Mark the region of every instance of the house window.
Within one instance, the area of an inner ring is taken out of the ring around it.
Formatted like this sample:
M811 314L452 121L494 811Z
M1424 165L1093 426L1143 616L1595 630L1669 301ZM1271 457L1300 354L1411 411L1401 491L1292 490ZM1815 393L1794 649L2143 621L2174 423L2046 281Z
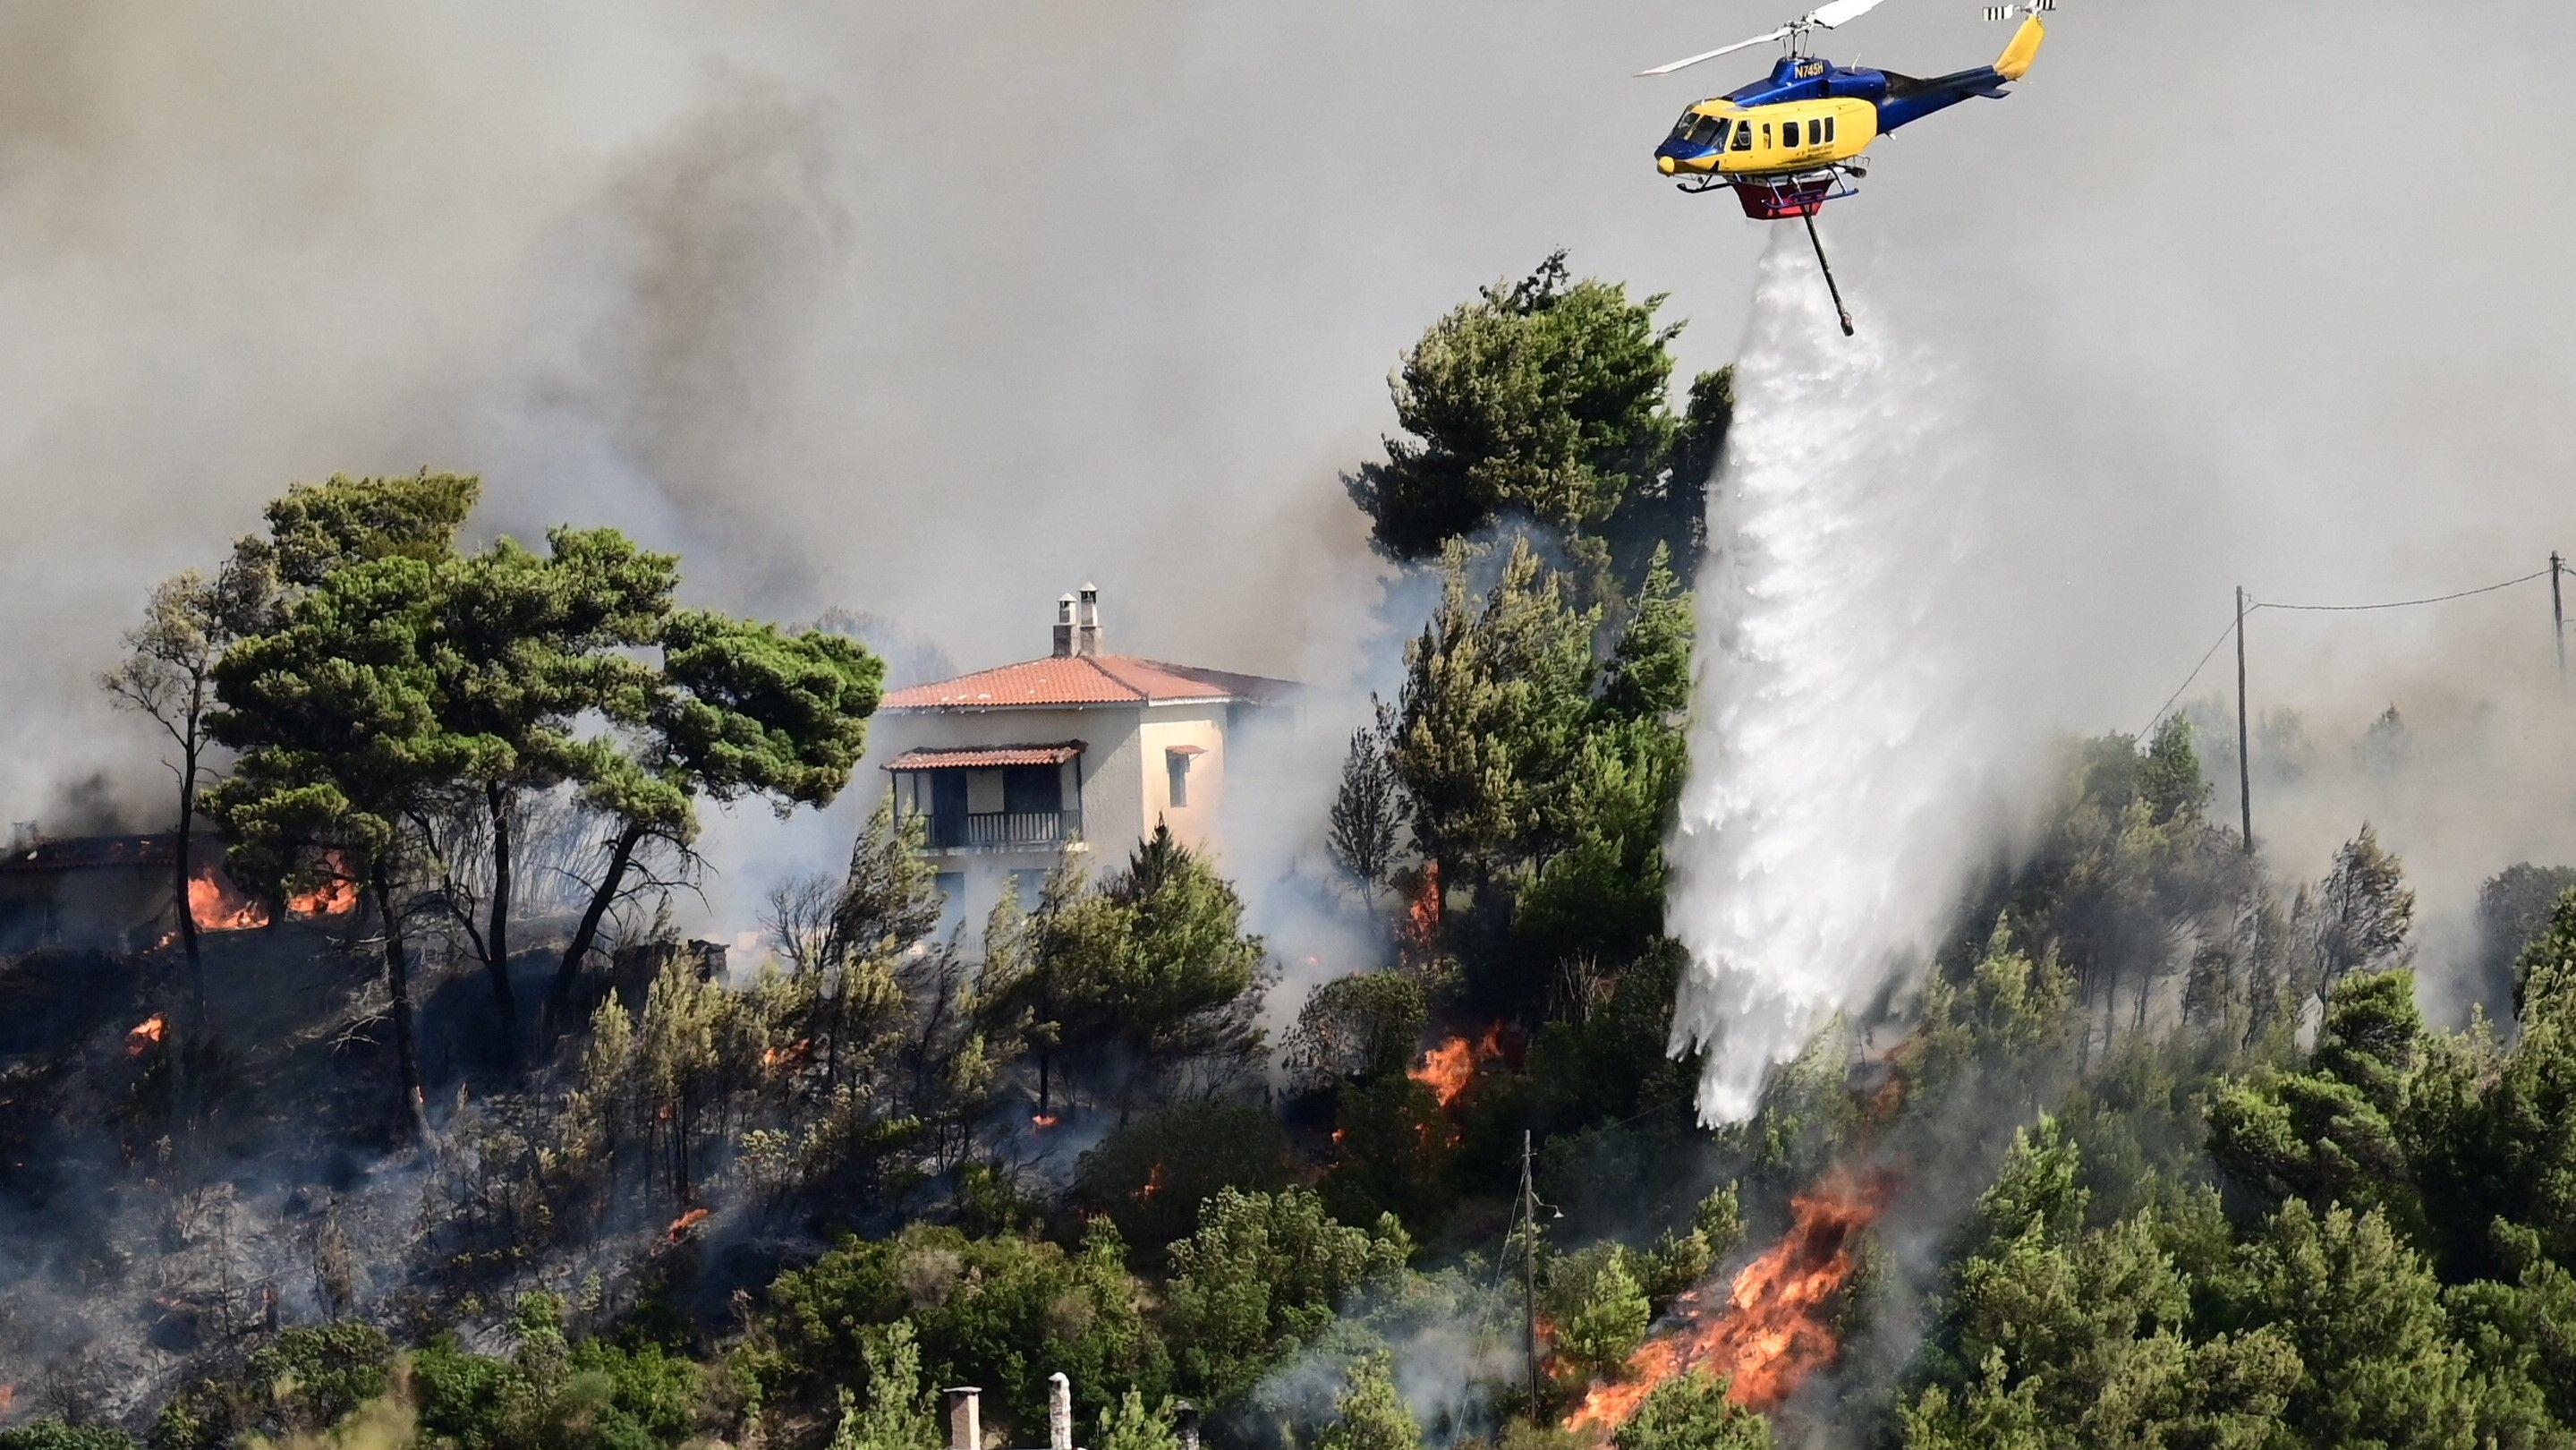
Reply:
M1191 763L1198 751L1188 746L1166 750L1166 760L1169 806L1182 809L1189 804L1188 786Z
M1044 890L1049 873L1043 869L1019 869L1012 872L1013 885L1021 910L1025 913L1034 913L1042 903Z

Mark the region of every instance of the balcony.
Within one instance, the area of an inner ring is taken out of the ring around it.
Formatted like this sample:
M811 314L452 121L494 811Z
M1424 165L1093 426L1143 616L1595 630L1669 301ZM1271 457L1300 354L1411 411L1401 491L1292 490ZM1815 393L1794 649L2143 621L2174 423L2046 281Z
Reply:
M924 816L924 849L932 851L1003 851L1054 850L1080 839L1081 825L1080 811L1048 810L1003 811L987 812L932 811Z

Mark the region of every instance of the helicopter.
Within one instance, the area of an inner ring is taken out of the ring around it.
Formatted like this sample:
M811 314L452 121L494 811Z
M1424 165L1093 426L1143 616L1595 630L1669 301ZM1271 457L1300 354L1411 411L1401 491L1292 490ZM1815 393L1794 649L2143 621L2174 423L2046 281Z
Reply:
M1983 9L1987 20L2022 19L2011 41L1994 64L1927 79L1872 68L1846 67L1810 54L1808 43L1813 32L1838 28L1875 8L1882 0L1831 0L1765 34L1639 72L1640 77L1658 77L1754 46L1785 40L1787 49L1766 78L1688 107L1655 154L1659 173L1679 178L1682 191L1696 194L1725 189L1734 191L1747 217L1766 221L1796 218L1804 222L1847 337L1855 333L1813 221L1825 203L1857 194L1853 183L1866 175L1865 153L1878 137L1970 98L2004 98L2006 86L2029 73L2045 35L2039 15L2056 11L2056 0L2020 0Z

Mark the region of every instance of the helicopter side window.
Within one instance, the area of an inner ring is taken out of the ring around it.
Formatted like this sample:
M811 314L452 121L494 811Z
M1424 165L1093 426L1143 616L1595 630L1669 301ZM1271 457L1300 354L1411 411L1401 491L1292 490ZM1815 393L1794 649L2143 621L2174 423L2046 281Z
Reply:
M1754 126L1750 121L1742 121L1737 123L1734 129L1732 149L1739 152L1749 151L1753 148Z
M1834 142L1836 129L1835 118L1828 116L1822 122L1824 143L1830 144Z
M1714 124L1703 139L1704 143L1713 149L1723 150L1727 143L1727 138L1731 123L1726 117L1712 118Z
M1812 119L1807 124L1807 145L1814 146L1822 144L1826 139L1826 122L1821 119Z

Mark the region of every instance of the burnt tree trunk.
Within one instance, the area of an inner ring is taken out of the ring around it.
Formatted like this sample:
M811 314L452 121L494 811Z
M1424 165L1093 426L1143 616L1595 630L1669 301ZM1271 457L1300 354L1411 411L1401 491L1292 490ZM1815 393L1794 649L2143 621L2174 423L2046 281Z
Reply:
M622 827L613 844L610 860L562 957L548 996L545 1012L545 1029L550 1036L561 1030L584 961L595 943L601 922L621 890L623 878L645 836L646 827L634 822Z
M514 992L510 978L509 926L513 884L512 855L511 798L505 787L495 784L487 786L487 799L493 836L493 871L487 939L487 968L496 1009L500 1017L505 1059L515 1064L518 1057L517 1020Z
M384 932L384 963L389 994L400 1101L395 1120L397 1133L406 1141L416 1141L425 1134L425 1097L415 1041L410 979L400 924L386 867L380 859L369 866L370 883Z
M193 824L196 802L197 751L188 748L182 752L180 797L173 868L173 889L178 931L189 973L193 1037L201 1041L206 1034L209 1013L199 932L190 897Z

